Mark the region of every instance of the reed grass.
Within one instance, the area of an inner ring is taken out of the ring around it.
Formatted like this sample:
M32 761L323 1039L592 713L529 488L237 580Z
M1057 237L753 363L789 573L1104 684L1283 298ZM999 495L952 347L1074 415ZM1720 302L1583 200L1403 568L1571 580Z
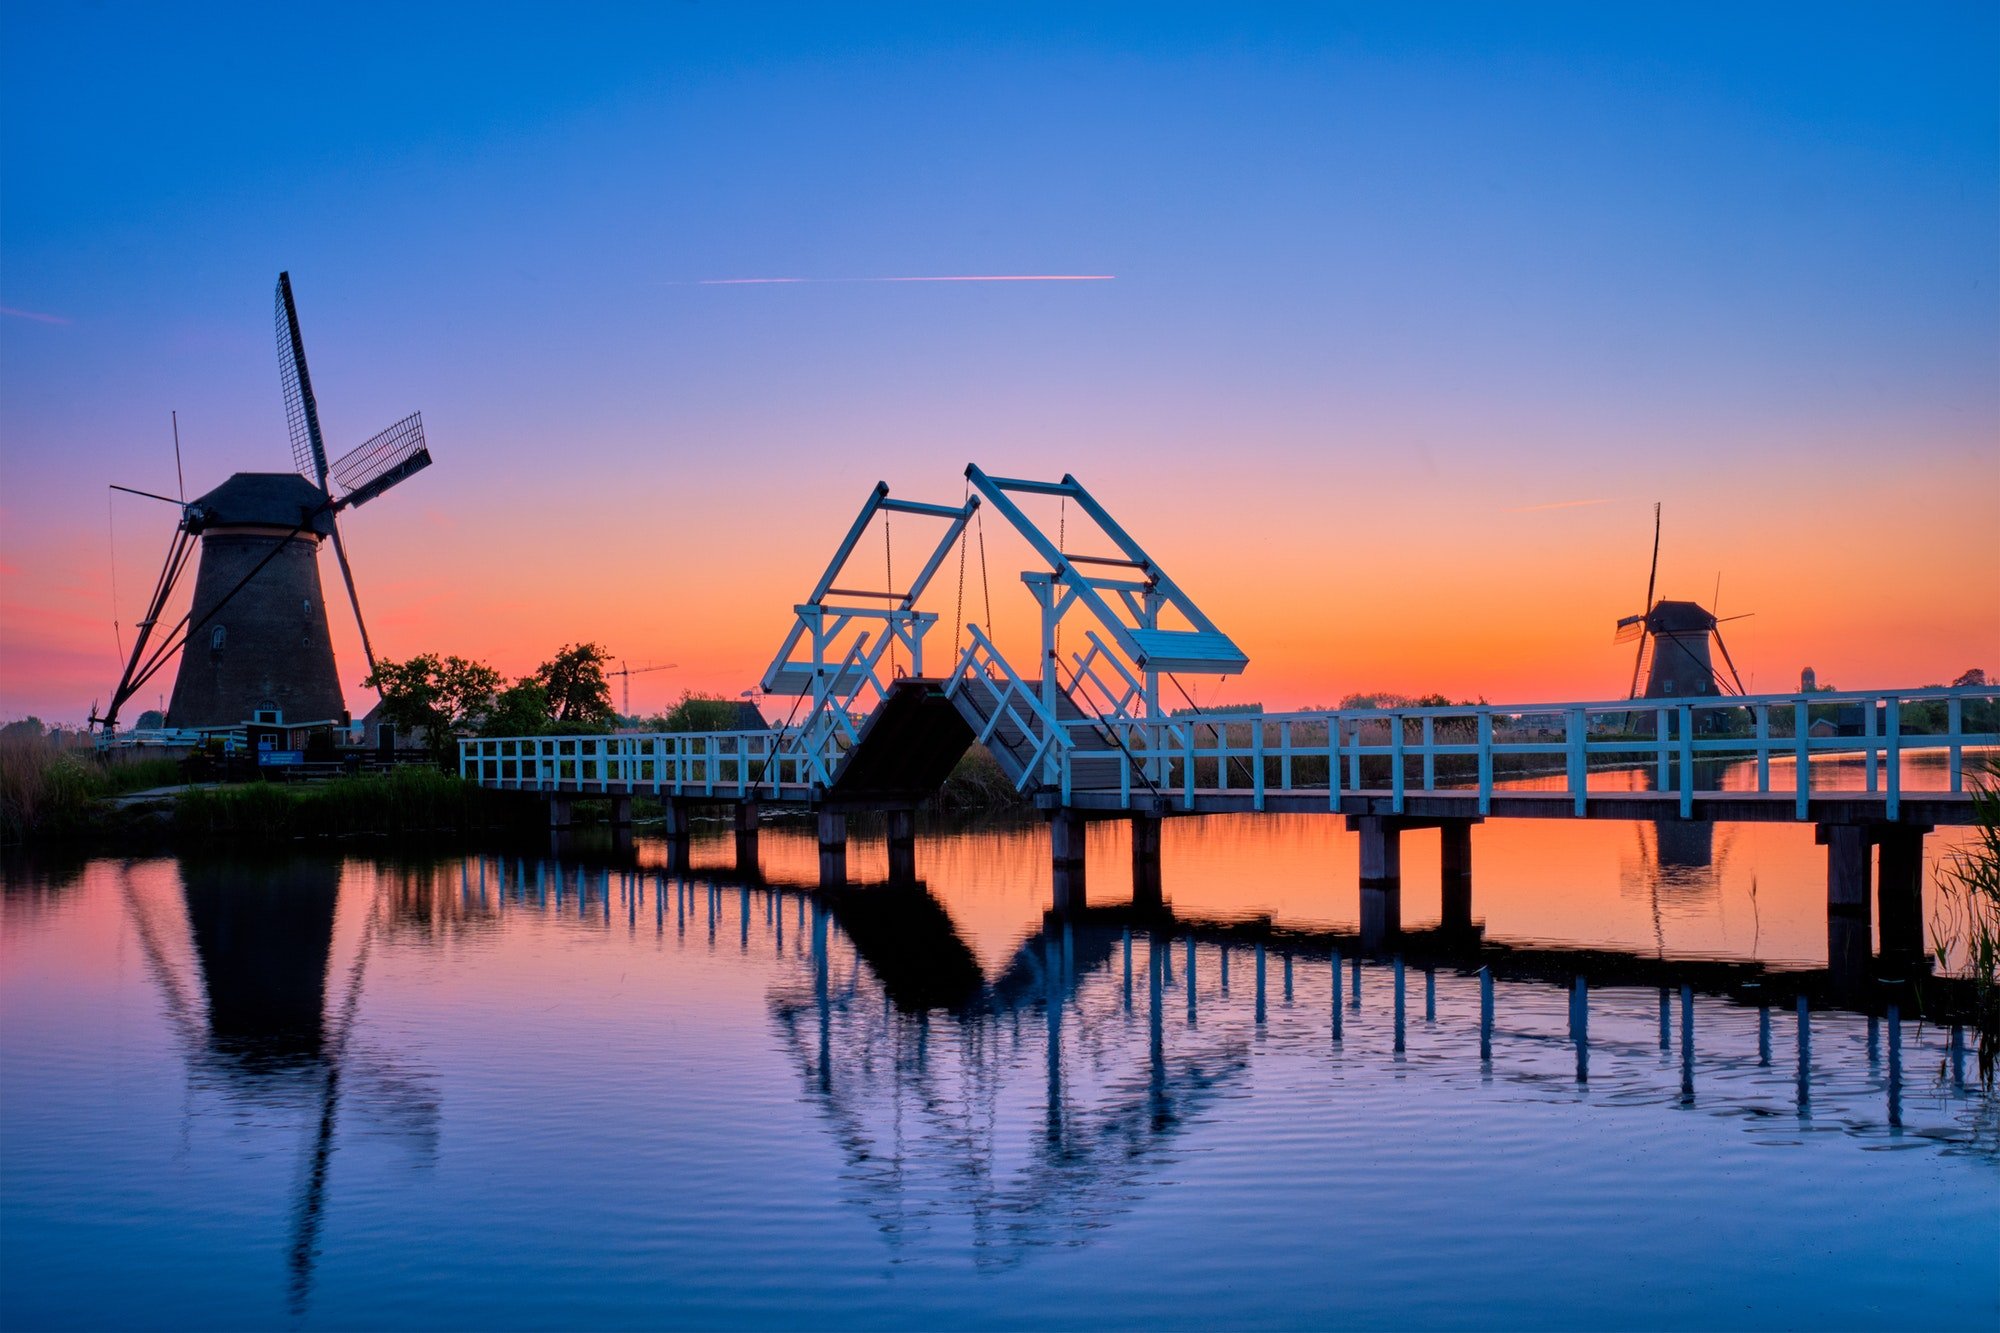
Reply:
M109 797L181 781L178 762L168 759L100 758L94 751L59 745L45 737L13 737L0 741L0 844L16 844L46 837L66 836L91 830L101 819L101 805Z
M321 783L290 785L260 782L184 790L176 799L172 818L176 833L190 841L227 840L239 843L269 843L324 836L458 832L504 827L519 821L520 805L510 794L491 791L429 767L403 766L385 773L341 778Z
M1976 1033L1978 1066L1982 1082L1991 1089L2000 1061L2000 760L1988 759L1985 773L1972 779L1977 823L1974 841L1945 860L1937 869L1938 903L1932 922L1933 947L1939 970L1944 970L1948 958L1962 947L1974 999L1970 1025Z

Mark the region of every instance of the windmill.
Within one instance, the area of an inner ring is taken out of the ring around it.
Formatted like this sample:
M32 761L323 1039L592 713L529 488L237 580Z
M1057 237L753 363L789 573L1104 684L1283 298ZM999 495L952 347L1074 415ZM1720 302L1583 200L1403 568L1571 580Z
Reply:
M1638 641L1628 698L1675 698L1744 693L1743 685L1718 628L1721 622L1712 611L1692 601L1654 600L1660 544L1661 506L1656 502L1654 544L1643 611L1617 620L1614 643ZM1728 669L1727 679L1715 668L1710 639Z
M91 720L112 736L120 707L179 653L180 663L166 717L168 727L191 729L234 727L249 720L298 727L342 723L346 717L321 590L317 556L321 541L331 538L371 672L375 661L336 515L374 499L431 463L419 414L411 414L329 465L288 273L280 273L276 293L276 334L294 473L238 473L194 501L175 501L182 513L123 673L104 715ZM191 607L170 629L160 630L166 607L197 546L200 552Z

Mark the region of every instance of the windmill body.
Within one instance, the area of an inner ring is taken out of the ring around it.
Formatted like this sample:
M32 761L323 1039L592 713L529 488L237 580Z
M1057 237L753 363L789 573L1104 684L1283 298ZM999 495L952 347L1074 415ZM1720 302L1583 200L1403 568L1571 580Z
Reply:
M182 653L166 719L169 728L196 729L236 726L248 721L307 727L344 722L346 710L336 668L317 557L333 526L325 492L292 473L239 473L189 506L185 527L199 538L199 555L191 615L200 625Z
M1617 620L1613 642L1637 641L1629 694L1630 698L1679 699L1744 693L1743 685L1719 630L1720 621L1713 611L1695 602L1655 598L1660 544L1660 506L1656 504L1653 550L1643 611ZM1716 653L1728 671L1726 676L1717 670Z
M276 328L285 412L296 473L239 472L195 502L178 501L182 514L130 656L107 711L91 719L109 743L122 705L178 654L180 661L165 725L172 730L204 732L262 724L298 731L347 726L348 718L334 658L318 562L321 543L331 540L371 674L375 662L336 515L375 499L431 463L420 416L415 413L329 463L288 274L280 274L276 297ZM199 550L192 606L170 629L165 626L166 610L187 562Z
M1721 693L1710 644L1718 623L1713 614L1695 602L1662 600L1654 605L1645 620L1649 663L1642 697L1651 698L1697 697Z

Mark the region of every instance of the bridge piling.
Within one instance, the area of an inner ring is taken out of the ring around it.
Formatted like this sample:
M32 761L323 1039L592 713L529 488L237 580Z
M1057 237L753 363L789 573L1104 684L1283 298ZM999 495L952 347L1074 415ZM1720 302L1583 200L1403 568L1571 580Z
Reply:
M1923 836L1927 830L1921 826L1892 826L1881 828L1876 839L1879 849L1877 901L1882 959L1904 965L1921 962L1925 955L1923 932Z
M551 830L565 830L570 827L573 819L573 803L570 797L563 795L551 795L548 799L549 826Z
M1401 882L1400 823L1390 817L1367 815L1354 817L1349 824L1360 833L1360 939L1363 949L1375 950L1400 933Z
M915 859L916 827L915 810L907 809L889 809L885 815L887 831L888 874L892 883L909 883L916 879Z
M1161 817L1150 814L1136 814L1130 819L1132 855L1133 905L1142 908L1159 908L1163 901L1161 866Z
M608 822L612 828L629 828L632 822L632 799L630 795L612 794L608 799Z
M1059 914L1081 910L1085 905L1085 822L1081 813L1070 809L1058 809L1052 813L1050 821L1053 892L1053 907Z
M1446 931L1469 932L1472 928L1472 851L1471 846L1472 820L1451 820L1440 823L1441 853L1441 925Z
M690 852L690 812L686 801L669 797L663 804L663 830L666 843L668 873L684 873L688 867Z
M1860 987L1870 967L1872 950L1871 900L1872 870L1869 830L1863 825L1820 825L1817 839L1827 847L1828 887L1828 968L1835 987L1850 993Z
M752 799L738 802L734 808L736 855L738 873L754 876L758 873L759 861L758 833L760 822L760 804Z
M819 856L819 882L822 887L840 887L847 882L847 820L845 814L836 811L820 810L816 816Z

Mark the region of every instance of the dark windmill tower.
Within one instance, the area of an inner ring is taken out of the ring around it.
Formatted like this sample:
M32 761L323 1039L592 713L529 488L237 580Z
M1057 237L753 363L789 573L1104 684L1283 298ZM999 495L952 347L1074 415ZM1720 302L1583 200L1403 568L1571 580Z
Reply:
M1692 601L1654 600L1660 540L1660 506L1656 504L1654 545L1644 611L1618 620L1614 642L1638 641L1628 698L1685 698L1744 693L1743 686L1718 629L1721 622L1711 611ZM1729 671L1726 680L1716 669L1710 641Z
M333 654L318 565L319 547L331 538L371 671L375 662L335 515L374 498L430 463L419 414L410 415L329 466L288 275L280 274L276 304L278 348L295 473L238 473L197 500L183 503L180 522L123 676L103 717L94 719L112 734L120 706L180 652L180 663L166 718L167 727L183 729L231 728L248 723L308 728L345 722L346 713ZM190 611L148 651L173 590L197 546L200 555Z

